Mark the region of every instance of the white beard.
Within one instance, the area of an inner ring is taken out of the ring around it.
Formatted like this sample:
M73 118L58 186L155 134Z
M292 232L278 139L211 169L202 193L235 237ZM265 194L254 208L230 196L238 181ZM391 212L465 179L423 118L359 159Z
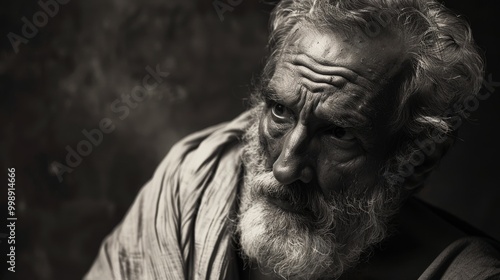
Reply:
M245 169L245 175L241 198L241 206L237 227L244 258L258 265L262 272L274 274L285 279L337 279L348 268L354 266L363 252L386 237L386 221L397 209L397 198L399 193L385 185L377 186L368 194L357 194L348 190L360 187L353 184L344 194L338 194L327 199L315 189L292 185L284 186L277 181L270 170L265 169L265 153L258 140L258 121L254 117L254 122L247 132L243 158ZM271 196L285 198L295 205L303 205L309 215L303 215L286 211L272 204L266 199Z

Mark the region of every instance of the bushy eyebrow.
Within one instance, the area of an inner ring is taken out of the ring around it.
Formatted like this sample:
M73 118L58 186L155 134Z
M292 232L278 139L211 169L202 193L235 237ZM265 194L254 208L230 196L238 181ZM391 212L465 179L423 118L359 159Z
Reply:
M374 124L373 122L375 115L370 102L366 98L370 94L362 95L346 90L344 93L333 98L323 103L323 107L327 110L317 110L316 113L319 117L333 123L336 123L340 126L347 128L351 128L359 130L364 130L373 128Z
M361 114L355 111L351 110L345 110L345 109L338 112L334 112L333 115L328 118L327 121L339 127L355 129L355 130L364 131L369 130L373 127L373 123L368 118Z
M334 111L332 115L320 115L319 117L333 126L346 128L350 128L362 131L371 129L373 125L372 121L361 113L357 112L354 108L349 108L341 107ZM277 92L273 87L267 86L261 91L266 101L272 101L281 104L285 106L289 106Z
M262 94L266 101L274 101L280 103L281 101L281 99L278 94L277 94L275 89L269 86L267 86L262 89Z

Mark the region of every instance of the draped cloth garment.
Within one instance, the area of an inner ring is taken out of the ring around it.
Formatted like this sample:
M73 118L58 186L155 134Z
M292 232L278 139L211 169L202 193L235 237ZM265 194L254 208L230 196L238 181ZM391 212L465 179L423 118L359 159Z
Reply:
M174 145L155 173L152 179L143 187L123 221L106 239L102 245L97 259L85 279L238 279L233 268L235 258L231 244L231 236L228 232L230 212L236 199L237 186L241 181L240 139L249 122L250 115L248 112L229 123L212 127L191 135Z

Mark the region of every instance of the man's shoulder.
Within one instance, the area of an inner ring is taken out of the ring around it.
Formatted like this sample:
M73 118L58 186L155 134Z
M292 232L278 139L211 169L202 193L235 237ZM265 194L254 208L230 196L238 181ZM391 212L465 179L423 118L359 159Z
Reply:
M106 239L102 246L98 258L85 279L178 279L191 278L185 273L217 273L217 270L210 270L210 265L218 265L224 263L224 253L217 253L227 247L228 239L224 234L224 220L231 208L238 180L240 140L250 119L250 112L245 112L231 122L220 124L189 135L174 145L157 169L153 177L140 191L124 219ZM193 262L207 259L211 262Z
M154 193L156 198L161 192L163 199L173 200L172 207L179 209L173 212L179 211L178 216L191 211L200 207L200 199L212 198L212 190L223 184L229 193L237 185L230 180L237 180L241 165L242 140L245 130L250 122L252 112L245 112L231 121L207 128L189 135L182 139L173 146L156 170L154 175L145 191L150 193Z
M394 229L391 235L374 249L368 258L350 273L346 279L363 279L369 275L370 279L416 279L423 280L446 279L500 279L500 248L497 242L471 226L461 221L450 214L417 199L412 198L403 207L394 222Z
M202 130L193 133L185 137L172 146L169 152L164 158L157 169L156 173L163 173L173 169L178 170L179 168L197 170L209 160L215 157L219 157L231 148L240 144L245 130L248 126L252 113L248 111L241 114L231 121L212 126Z
M498 242L487 238L475 236L469 236L457 240L448 246L429 266L419 279L422 280L447 279L500 279L500 248Z
M500 279L500 243L471 225L449 213L441 209L425 203L419 202L425 207L438 219L443 228L447 228L446 232L441 232L440 227L433 228L434 236L439 239L442 247L447 246L434 259L419 279L423 280L440 279Z

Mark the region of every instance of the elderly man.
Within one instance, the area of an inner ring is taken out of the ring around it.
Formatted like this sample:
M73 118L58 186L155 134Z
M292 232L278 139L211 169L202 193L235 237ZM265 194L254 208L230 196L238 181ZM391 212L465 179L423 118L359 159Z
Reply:
M453 136L460 123L464 102L479 92L483 65L473 43L468 25L433 0L283 0L274 9L271 21L270 55L259 84L253 95L253 108L231 122L207 129L189 136L173 147L148 184L144 187L124 220L106 240L93 267L86 276L90 279L500 279L500 263L497 245L433 208L411 197L452 143Z

